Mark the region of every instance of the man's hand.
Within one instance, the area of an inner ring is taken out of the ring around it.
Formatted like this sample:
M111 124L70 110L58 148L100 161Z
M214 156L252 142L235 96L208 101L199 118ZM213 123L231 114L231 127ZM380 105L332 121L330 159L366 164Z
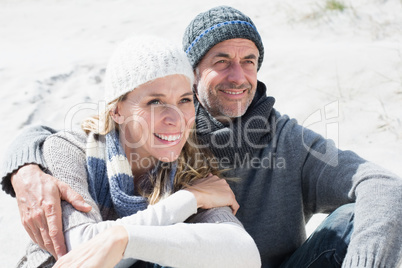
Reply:
M38 166L33 164L22 166L11 178L11 182L15 191L22 223L32 240L42 248L48 251L57 259L66 253L66 249L62 227L61 208L61 199L71 203L76 209L84 212L88 212L92 209L79 194L72 190L68 185L45 173Z

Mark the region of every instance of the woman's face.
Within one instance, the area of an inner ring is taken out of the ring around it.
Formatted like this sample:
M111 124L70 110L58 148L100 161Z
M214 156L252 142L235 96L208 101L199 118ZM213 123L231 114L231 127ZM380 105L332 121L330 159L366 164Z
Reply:
M125 100L117 104L117 108L113 117L116 122L120 125L120 142L123 144L127 157L131 163L133 168L145 168L149 165L153 166L155 163L146 162L155 159L166 162L170 162L177 159L186 141L193 126L195 117L195 110L193 100L193 94L190 82L184 75L171 75L165 77L156 79L149 83L140 86L128 94Z

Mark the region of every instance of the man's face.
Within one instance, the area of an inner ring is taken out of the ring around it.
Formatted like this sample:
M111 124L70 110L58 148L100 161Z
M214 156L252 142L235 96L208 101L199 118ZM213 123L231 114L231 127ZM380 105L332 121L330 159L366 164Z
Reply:
M233 118L242 116L246 111L251 102L256 92L257 80L257 72L259 52L255 44L251 40L238 38L227 40L217 44L208 51L197 67L196 72L196 90L199 101L208 112L218 120L223 120L222 116Z

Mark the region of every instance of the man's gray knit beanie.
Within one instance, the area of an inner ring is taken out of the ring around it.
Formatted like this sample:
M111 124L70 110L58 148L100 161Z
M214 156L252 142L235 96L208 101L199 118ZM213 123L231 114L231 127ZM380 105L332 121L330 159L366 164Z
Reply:
M254 42L259 51L258 68L260 68L263 60L264 52L263 44L260 36L252 20L241 12L229 6L218 6L196 16L190 23L186 29L183 38L183 48L187 55L194 70L201 60L210 49L217 44L228 39L241 38L248 39Z

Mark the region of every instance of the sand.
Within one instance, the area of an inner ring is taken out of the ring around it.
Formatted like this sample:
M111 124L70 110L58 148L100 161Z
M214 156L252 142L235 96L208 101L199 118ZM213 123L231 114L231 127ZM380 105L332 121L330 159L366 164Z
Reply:
M324 0L274 0L244 1L219 1L241 10L252 18L259 30L265 44L265 60L257 77L268 85L268 93L276 98L275 109L298 120L300 124L313 129L336 142L341 149L353 150L365 158L375 162L402 176L402 15L402 1L390 1L370 0L338 1L344 4L345 10L331 9ZM214 0L206 0L195 3L183 0L165 1L98 1L2 0L0 4L0 64L1 98L0 113L1 137L0 152L2 157L8 145L23 127L35 124L43 124L57 128L76 128L82 118L95 112L94 108L102 97L102 81L106 63L115 45L130 35L146 34L157 35L179 42L186 26L195 15L216 5ZM21 224L15 199L0 192L0 239L2 247L0 254L0 267L12 267L23 253L28 238ZM323 216L319 215L310 222L306 230L310 233Z

